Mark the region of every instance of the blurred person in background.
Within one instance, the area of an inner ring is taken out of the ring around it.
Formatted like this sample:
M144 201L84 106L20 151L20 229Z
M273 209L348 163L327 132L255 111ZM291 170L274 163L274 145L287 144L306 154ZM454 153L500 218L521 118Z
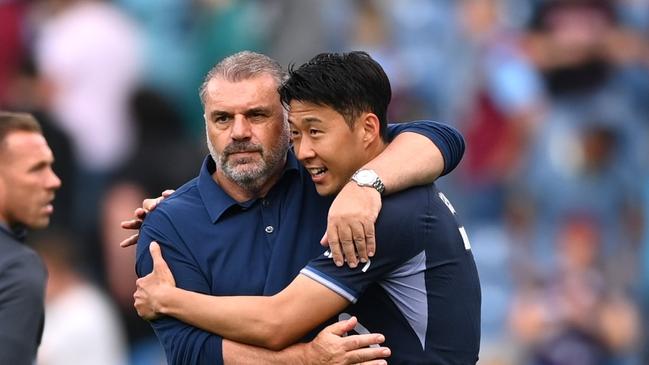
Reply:
M53 119L70 138L78 164L74 203L72 209L73 219L83 241L84 257L94 264L89 266L99 272L94 274L101 277L101 248L97 246L99 202L110 178L126 161L134 151L135 136L132 119L128 109L128 102L139 80L142 46L138 26L111 2L95 0L46 0L36 4L32 15L37 25L33 47L35 62L41 76L51 89L45 109L52 114Z
M57 189L61 186L61 182L52 169L54 157L35 118L29 114L0 111L0 364L29 365L33 363L43 330L44 318L44 298L47 273L42 261L34 251L23 244L26 229L39 229L47 227L54 209L52 203Z
M36 365L127 365L126 343L121 322L110 299L75 267L80 261L76 251L77 245L73 244L72 239L65 231L59 229L40 232L30 238L28 242L34 242L33 246L43 259L49 275L45 299L45 314L46 318L42 340L38 353Z
M601 251L603 239L598 221L588 214L575 213L564 217L556 245L556 254L559 264L557 272L544 276L530 277L520 282L521 287L513 303L510 319L515 336L528 350L526 358L522 363L532 365L577 365L632 364L637 360L633 352L640 336L640 321L638 309L628 295L611 284L603 273L601 265L605 261Z
M143 199L150 196L155 196L168 187L177 187L192 177L199 163L193 164L186 161L200 161L203 156L203 147L187 136L178 108L159 92L142 86L133 96L130 107L137 130L136 152L133 156L112 180L101 202L101 232L103 245L102 249L106 272L106 282L124 320L135 359L133 361L145 361L139 359L164 355L157 339L148 324L139 318L133 308L133 294L137 277L134 271L135 257L131 251L122 249L114 244L127 238L131 234L119 228L119 222L132 213L133 207L140 205Z
M57 192L57 214L52 217L52 225L66 226L74 224L72 211L74 200L75 182L77 170L76 157L69 137L66 132L62 130L59 124L48 110L48 105L52 90L49 84L40 74L34 62L33 56L29 53L24 55L20 63L8 79L5 100L6 108L10 110L20 110L30 113L39 121L43 134L56 157L53 166L58 175L65 183Z
M29 4L20 0L7 0L0 2L0 44L3 46L0 49L0 109L7 108L5 101L9 79L18 67L27 48L24 41L26 30L23 23L23 20L28 10Z

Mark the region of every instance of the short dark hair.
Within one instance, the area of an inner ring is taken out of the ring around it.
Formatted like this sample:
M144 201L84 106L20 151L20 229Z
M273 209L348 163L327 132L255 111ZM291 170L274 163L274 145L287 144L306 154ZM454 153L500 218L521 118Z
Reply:
M12 132L21 131L32 132L42 134L42 128L36 119L32 114L15 112L4 111L0 110L0 150L4 146L6 137Z
M355 120L363 112L372 112L378 117L380 124L380 135L383 140L387 141L387 109L391 99L391 88L389 80L382 67L365 52L359 51L345 53L321 53L296 69L293 64L288 68L289 78L282 85L279 90L281 101L287 106L293 100L312 103L333 108L344 117L348 125L352 127Z

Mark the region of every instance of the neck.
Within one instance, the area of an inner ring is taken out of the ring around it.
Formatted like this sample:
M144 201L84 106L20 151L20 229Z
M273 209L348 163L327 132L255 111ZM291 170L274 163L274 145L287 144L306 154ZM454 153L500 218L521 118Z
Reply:
M360 168L376 158L378 156L386 149L388 144L384 142L379 137L375 142L371 143L366 150L366 157L365 161L362 162L362 165L357 168Z

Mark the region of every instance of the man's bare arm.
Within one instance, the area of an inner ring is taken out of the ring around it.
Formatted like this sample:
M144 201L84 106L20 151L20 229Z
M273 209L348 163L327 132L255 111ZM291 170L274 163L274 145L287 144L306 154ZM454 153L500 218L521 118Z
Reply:
M323 285L303 275L299 275L289 286L274 296L240 296L220 297L206 295L177 288L171 272L161 254L159 245L155 242L149 247L153 261L153 269L150 274L137 280L137 290L134 295L136 308L141 316L146 319L152 319L161 314L171 316L191 325L232 340L275 350L280 350L293 343L349 305L347 300Z
M345 333L352 330L356 324L356 320L354 316L350 319L338 322L329 326L319 333L315 339L308 343L298 343L279 351L274 351L223 339L223 356L225 365L255 365L262 363L272 365L297 364L319 364L342 365L349 364L382 365L388 364L383 358L390 356L390 350L385 347L367 347L382 343L384 339L381 335L374 334L364 335L355 335L343 337Z
M361 187L351 180L343 188L330 207L326 234L321 243L328 245L332 253L334 261L338 266L342 266L345 259L350 267L356 267L359 262L363 263L376 252L376 246L374 224L381 208L381 197L377 190L371 187ZM442 153L439 149L431 140L424 136L413 132L405 132L398 135L394 139L382 153L366 164L362 168L374 170L381 179L384 185L386 194L403 190L410 187L430 183L440 176L444 169L445 163Z

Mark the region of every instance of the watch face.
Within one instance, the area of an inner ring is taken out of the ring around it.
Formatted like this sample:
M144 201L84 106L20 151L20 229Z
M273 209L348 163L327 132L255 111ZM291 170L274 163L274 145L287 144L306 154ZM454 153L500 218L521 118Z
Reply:
M359 183L366 184L372 184L375 179L374 175L371 171L365 170L361 170L363 171L359 171L356 177L356 179Z

